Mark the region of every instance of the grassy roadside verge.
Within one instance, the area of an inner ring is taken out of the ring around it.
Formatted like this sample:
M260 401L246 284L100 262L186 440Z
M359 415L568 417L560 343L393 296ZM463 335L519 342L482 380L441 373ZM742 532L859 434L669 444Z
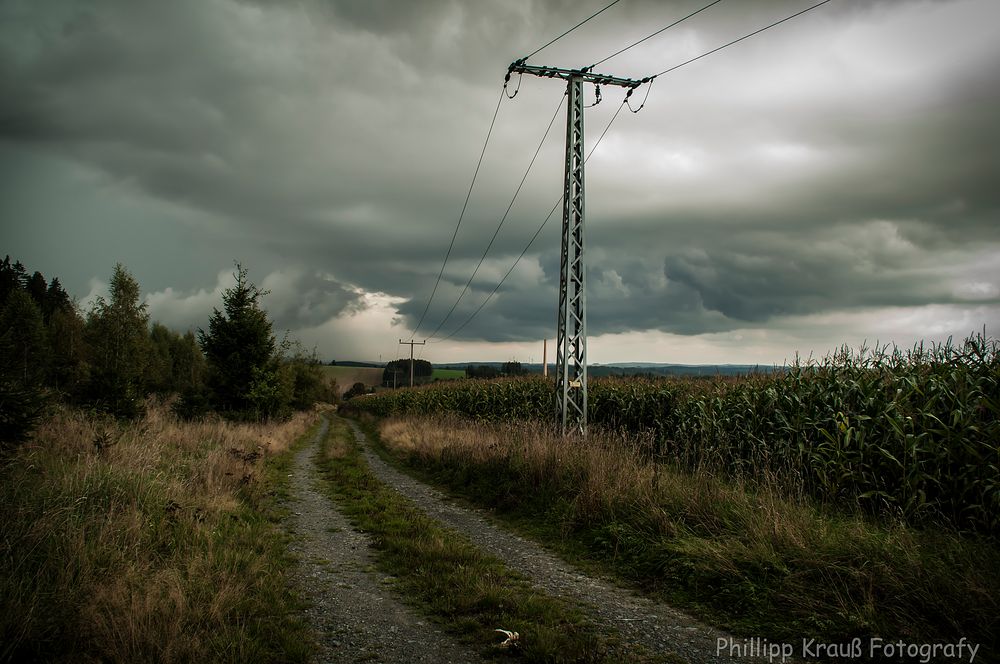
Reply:
M634 649L626 652L610 637L601 635L574 606L536 591L527 580L505 567L501 561L478 550L469 540L446 529L376 479L362 459L347 422L333 416L330 429L322 445L319 461L327 492L344 510L355 526L371 535L379 567L396 578L398 590L414 600L417 607L461 639L478 646L485 655L519 654L526 662L589 662L654 661ZM500 627L521 633L518 649L506 651L491 646L499 641L494 629Z
M552 436L525 425L483 425L459 419L404 417L381 421L375 440L396 460L423 478L472 502L495 510L498 516L573 560L604 571L741 634L796 641L807 636L835 642L870 636L921 643L956 641L963 636L983 646L976 661L995 661L1000 654L1000 549L994 541L873 521L832 512L805 501L789 501L780 492L725 483L711 476L672 472L649 463L627 439L611 437L583 441Z
M185 423L175 420L165 408L153 406L144 419L128 426L65 409L41 426L32 442L4 461L0 473L0 596L4 597L0 621L0 661L89 660L115 662L152 661L259 662L308 660L312 643L298 603L285 582L289 564L277 501L290 449L316 417L302 413L286 423L263 426L215 422Z

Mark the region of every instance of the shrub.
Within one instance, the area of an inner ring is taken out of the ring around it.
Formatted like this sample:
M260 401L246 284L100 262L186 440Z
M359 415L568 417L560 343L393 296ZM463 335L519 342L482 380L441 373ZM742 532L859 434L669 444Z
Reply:
M349 400L356 396L366 394L368 393L368 390L364 383L356 382L347 390L343 396L344 400Z

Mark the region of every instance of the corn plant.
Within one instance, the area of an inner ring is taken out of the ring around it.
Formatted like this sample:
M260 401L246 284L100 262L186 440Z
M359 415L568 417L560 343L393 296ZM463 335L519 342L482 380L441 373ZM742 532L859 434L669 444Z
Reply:
M1000 349L996 340L975 334L960 344L919 345L907 351L888 347L841 349L818 362L797 362L785 371L734 378L696 379L607 378L591 382L588 406L592 424L610 429L651 434L649 454L660 460L692 471L707 470L750 482L765 476L781 478L790 492L806 494L828 503L859 508L870 513L901 517L913 523L947 522L963 529L1000 533ZM482 421L554 420L553 383L537 377L491 381L461 381L380 393L353 406L378 416L454 412Z

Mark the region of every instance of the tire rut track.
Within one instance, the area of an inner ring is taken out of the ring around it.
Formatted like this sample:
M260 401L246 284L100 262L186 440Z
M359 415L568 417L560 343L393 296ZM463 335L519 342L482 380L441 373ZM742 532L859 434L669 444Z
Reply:
M330 422L324 416L320 429L311 442L295 454L287 507L292 511L286 525L294 537L288 548L299 558L292 572L293 584L309 604L305 613L318 638L317 662L384 662L390 664L417 662L450 664L483 662L477 654L457 643L401 601L390 588L391 578L375 569L369 538L355 529L334 503L315 488L320 479L313 458Z
M365 460L376 477L408 499L430 516L468 537L481 549L499 558L548 593L572 599L599 625L617 631L626 643L640 644L652 652L665 655L672 653L696 664L735 661L724 654L717 655L717 638L732 639L739 644L743 641L663 603L651 600L582 573L537 544L499 528L475 511L454 504L441 492L393 468L372 451L365 435L354 421L348 420ZM767 661L756 658L741 657L741 661Z

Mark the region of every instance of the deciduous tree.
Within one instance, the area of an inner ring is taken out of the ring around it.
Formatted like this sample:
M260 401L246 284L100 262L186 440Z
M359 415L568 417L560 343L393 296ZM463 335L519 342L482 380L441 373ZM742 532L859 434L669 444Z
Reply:
M89 398L99 407L119 417L134 417L140 413L149 344L147 327L148 317L146 304L140 301L140 285L121 264L116 264L110 283L110 300L99 297L90 311L87 321L87 335L91 353L92 374L90 379Z

